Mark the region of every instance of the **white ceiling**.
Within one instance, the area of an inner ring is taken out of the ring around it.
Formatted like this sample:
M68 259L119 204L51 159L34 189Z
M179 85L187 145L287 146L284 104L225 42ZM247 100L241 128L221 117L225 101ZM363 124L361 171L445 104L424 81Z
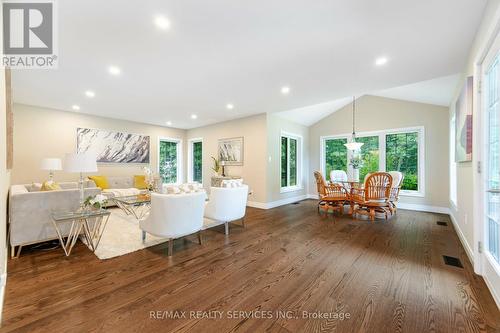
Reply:
M456 74L448 76L383 90L374 92L369 92L366 94L377 96L429 104L445 106L449 106L456 91L461 75ZM329 115L341 109L352 102L352 97L347 97L324 103L276 113L282 117L302 125L309 126L315 123Z
M461 75L458 74L448 76L420 82L370 93L372 95L390 98L412 101L422 103L445 106L449 106L456 91Z
M462 69L487 0L316 0L257 0L245 2L230 0L197 1L193 0L173 1L74 0L59 2L59 70L18 70L13 75L15 102L67 110L75 103L81 106L80 112L163 125L170 120L173 127L190 128L253 114L290 110L323 103L361 92L375 91L449 75ZM168 32L157 30L152 21L156 14L165 14L171 20L171 28ZM106 68L113 64L121 67L123 73L118 77L110 76ZM381 68L373 65L378 56L388 56L389 63ZM291 93L285 97L279 92L283 85L291 86ZM96 92L94 100L84 97L84 91L89 89ZM233 110L225 109L227 102L236 105ZM190 114L197 114L199 119L191 120Z

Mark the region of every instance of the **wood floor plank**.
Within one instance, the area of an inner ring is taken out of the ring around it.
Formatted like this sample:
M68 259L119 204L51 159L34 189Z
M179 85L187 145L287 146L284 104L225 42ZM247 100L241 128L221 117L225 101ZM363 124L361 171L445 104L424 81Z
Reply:
M435 225L437 220L450 221L446 215L399 210L397 216L388 221L354 220L347 216L317 215L315 201L307 200L297 205L289 205L269 210L247 209L246 228L234 225L229 236L225 236L222 228L205 231L203 245L195 244L196 238L176 241L174 257L165 256L166 243L120 257L101 261L79 242L70 258L64 257L60 249L27 252L18 259L9 260L2 332L68 332L360 332L500 332L500 314L482 278L475 275L451 223L444 227ZM177 319L151 318L151 311L187 311L187 317ZM221 311L222 319L191 317L189 311ZM459 257L465 268L448 267L444 264L442 254ZM319 313L326 313L337 317L317 318ZM256 318L258 313L270 315L265 318ZM350 316L341 320L337 316L346 314Z

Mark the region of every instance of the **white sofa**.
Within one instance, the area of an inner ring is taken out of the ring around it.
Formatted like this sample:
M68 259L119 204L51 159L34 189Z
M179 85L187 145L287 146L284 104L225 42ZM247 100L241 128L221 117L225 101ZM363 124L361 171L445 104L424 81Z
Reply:
M111 177L106 177L109 185L109 189L103 189L102 193L108 200L108 206L112 206L116 204L111 199L115 197L119 197L126 196L135 195L139 194L145 190L138 189L134 187L134 176L113 176ZM87 180L90 182L95 186L97 185L91 180Z
M168 238L168 256L171 256L173 252L173 240L182 237L201 231L203 223L203 214L206 195L204 191L176 194L165 194L151 193L151 208L149 213L145 218L140 221L140 227L143 231L143 242L147 233L160 237ZM201 235L198 233L198 239L201 245Z
M206 205L204 214L205 218L204 222L203 229L207 229L218 225L225 224L225 233L229 235L229 222L230 222L242 219L242 224L244 227L244 218L246 211L246 207L248 195L248 185L242 185L238 184L234 187L211 187L209 200Z
M9 193L9 237L13 255L16 246L20 246L32 244L49 240L57 239L57 234L52 223L51 212L55 210L76 210L79 206L80 194L77 182L69 182L65 183L60 183L61 190L47 191L39 191L38 186L32 186L32 184L18 185L11 186ZM86 182L85 196L92 196L101 193L100 189L95 187L94 182ZM69 231L70 224L62 224L61 228L63 236L67 236Z

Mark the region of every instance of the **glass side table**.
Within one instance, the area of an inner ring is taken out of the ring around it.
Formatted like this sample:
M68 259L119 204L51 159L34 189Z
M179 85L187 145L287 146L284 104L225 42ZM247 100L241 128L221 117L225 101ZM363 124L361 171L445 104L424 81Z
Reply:
M100 210L78 211L55 211L51 213L52 222L58 236L61 245L66 255L69 256L71 251L83 230L83 234L89 246L94 253L97 248L111 213L106 210L102 209ZM62 228L63 224L70 224L68 235L65 242L63 235Z
M141 220L149 211L151 202L151 193L142 193L144 194L132 195L130 196L116 197L112 199L118 207L124 211L126 215L130 215L134 216L137 220Z

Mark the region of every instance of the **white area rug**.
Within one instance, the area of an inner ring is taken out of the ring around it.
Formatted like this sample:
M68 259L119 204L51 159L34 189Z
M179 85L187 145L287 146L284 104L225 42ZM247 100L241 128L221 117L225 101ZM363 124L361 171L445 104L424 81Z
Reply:
M145 243L142 243L142 232L136 219L132 216L128 216L120 208L110 208L111 214L95 254L100 259L107 259L120 256L168 241L168 239L160 238L147 234Z

